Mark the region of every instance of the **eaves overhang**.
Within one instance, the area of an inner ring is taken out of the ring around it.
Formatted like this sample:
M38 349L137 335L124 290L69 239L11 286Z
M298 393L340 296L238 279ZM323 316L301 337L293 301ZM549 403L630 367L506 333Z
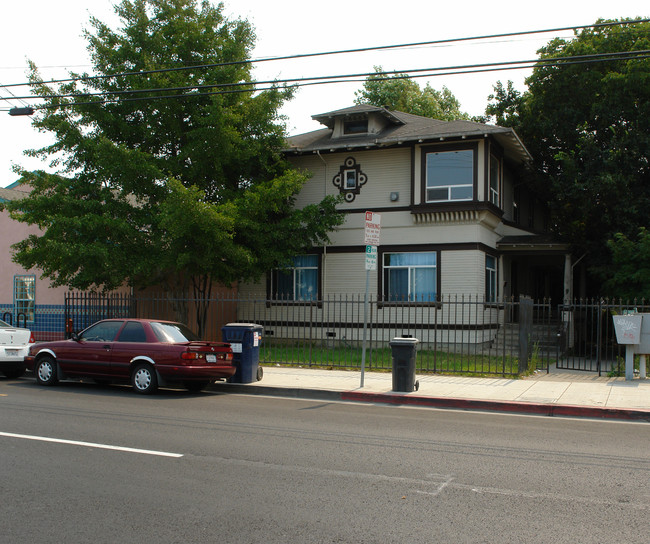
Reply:
M483 125L461 130L439 130L429 133L419 130L410 133L407 126L388 129L384 134L368 136L357 136L341 138L332 138L332 129L324 129L291 137L287 141L288 145L283 151L288 155L299 155L321 153L332 153L344 151L357 151L386 148L409 147L416 145L429 145L461 141L494 138L504 151L506 158L513 163L524 165L530 164L532 157L517 134L510 128Z
M559 242L546 235L532 235L524 236L505 236L497 242L497 249L503 253L514 253L561 254L566 254L571 252L571 245L567 243Z

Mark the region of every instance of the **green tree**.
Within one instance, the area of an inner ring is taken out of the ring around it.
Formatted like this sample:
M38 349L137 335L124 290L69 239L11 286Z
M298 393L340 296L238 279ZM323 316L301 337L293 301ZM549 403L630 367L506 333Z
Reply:
M299 252L327 242L329 232L343 221L331 197L302 209L294 209L295 197L308 177L292 169L280 153L285 144L285 125L277 110L292 94L291 90L280 86L257 92L251 78L250 54L256 37L248 21L225 19L222 6L193 0L123 0L115 9L122 22L117 32L93 17L85 34L94 69L93 74L70 74L70 81L46 84L30 62L32 91L44 100L33 126L54 136L54 143L29 154L51 159L57 173L22 171L22 180L32 186L31 196L7 205L14 219L39 226L43 231L15 245L14 260L26 268L37 267L55 284L81 289L112 289L125 283L137 287L159 285L168 292L208 299L212 283L254 279Z
M650 300L650 233L643 227L638 230L636 241L620 233L616 234L613 239L608 241L607 245L612 254L612 268L603 287L603 294L629 299L641 299Z
M460 111L460 104L448 88L443 87L442 91L436 91L427 83L423 89L406 74L387 75L381 66L374 67L376 73L367 77L361 90L355 92L355 104L367 104L427 117L449 121L460 119L469 119L468 115Z
M622 25L598 26L578 32L572 40L554 39L539 51L539 61L527 82L528 90L519 96L509 83L507 90L499 83L486 113L516 130L533 156L535 173L534 180L537 193L550 204L556 234L573 245L577 252L585 255L591 271L592 289L599 289L599 273L610 269L611 255L605 243L619 233L629 237L648 224L650 197L650 61L644 51L650 50L650 24L624 20ZM587 61L584 55L610 55Z
M486 121L491 120L498 126L511 127L519 125L519 111L522 106L522 96L520 92L515 89L512 81L508 81L506 86L504 87L503 83L499 81L494 87L494 93L488 96L489 105L486 108Z

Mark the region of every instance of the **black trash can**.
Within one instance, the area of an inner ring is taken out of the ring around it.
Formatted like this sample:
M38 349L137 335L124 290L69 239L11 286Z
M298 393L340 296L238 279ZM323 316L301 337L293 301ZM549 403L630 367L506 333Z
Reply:
M248 323L230 323L222 327L222 340L230 344L233 351L233 360L236 367L236 371L230 381L234 383L251 383L262 379L263 369L259 365L259 351L262 339L263 328L261 325Z
M419 340L415 338L396 337L389 344L391 348L392 358L392 390L399 392L411 392L419 389L419 383L415 379L416 355L416 348Z

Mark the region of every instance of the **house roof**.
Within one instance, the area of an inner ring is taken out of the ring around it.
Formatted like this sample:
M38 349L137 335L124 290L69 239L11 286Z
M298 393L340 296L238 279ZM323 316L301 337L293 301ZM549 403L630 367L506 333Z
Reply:
M28 191L10 188L0 188L0 202L4 202L22 199L28 195Z
M327 128L293 136L288 139L289 148L285 151L297 153L310 153L318 151L334 151L395 146L411 143L430 143L450 140L492 137L503 147L507 158L517 163L529 163L531 156L513 129L463 120L444 121L368 105L358 105L351 107L315 115L311 118L324 124ZM380 133L348 136L332 138L334 123L337 118L370 114L382 116L387 122L387 126Z

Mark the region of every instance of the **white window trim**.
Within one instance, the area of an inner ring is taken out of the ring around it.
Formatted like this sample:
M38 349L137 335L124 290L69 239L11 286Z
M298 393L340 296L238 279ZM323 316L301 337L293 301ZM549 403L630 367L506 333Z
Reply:
M412 277L412 270L421 269L430 269L434 270L434 279L433 292L434 296L431 298L431 302L434 302L438 296L438 291L437 287L439 270L438 267L438 253L435 251L392 251L383 254L382 259L382 270L384 274L390 270L407 270L407 301L417 301L413 292ZM426 254L430 254L434 255L435 264L419 265L385 265L386 256L392 255L409 254L416 254L414 253ZM385 292L387 300L392 300L390 290L390 285L386 276ZM422 302L428 302L429 300L419 301Z

